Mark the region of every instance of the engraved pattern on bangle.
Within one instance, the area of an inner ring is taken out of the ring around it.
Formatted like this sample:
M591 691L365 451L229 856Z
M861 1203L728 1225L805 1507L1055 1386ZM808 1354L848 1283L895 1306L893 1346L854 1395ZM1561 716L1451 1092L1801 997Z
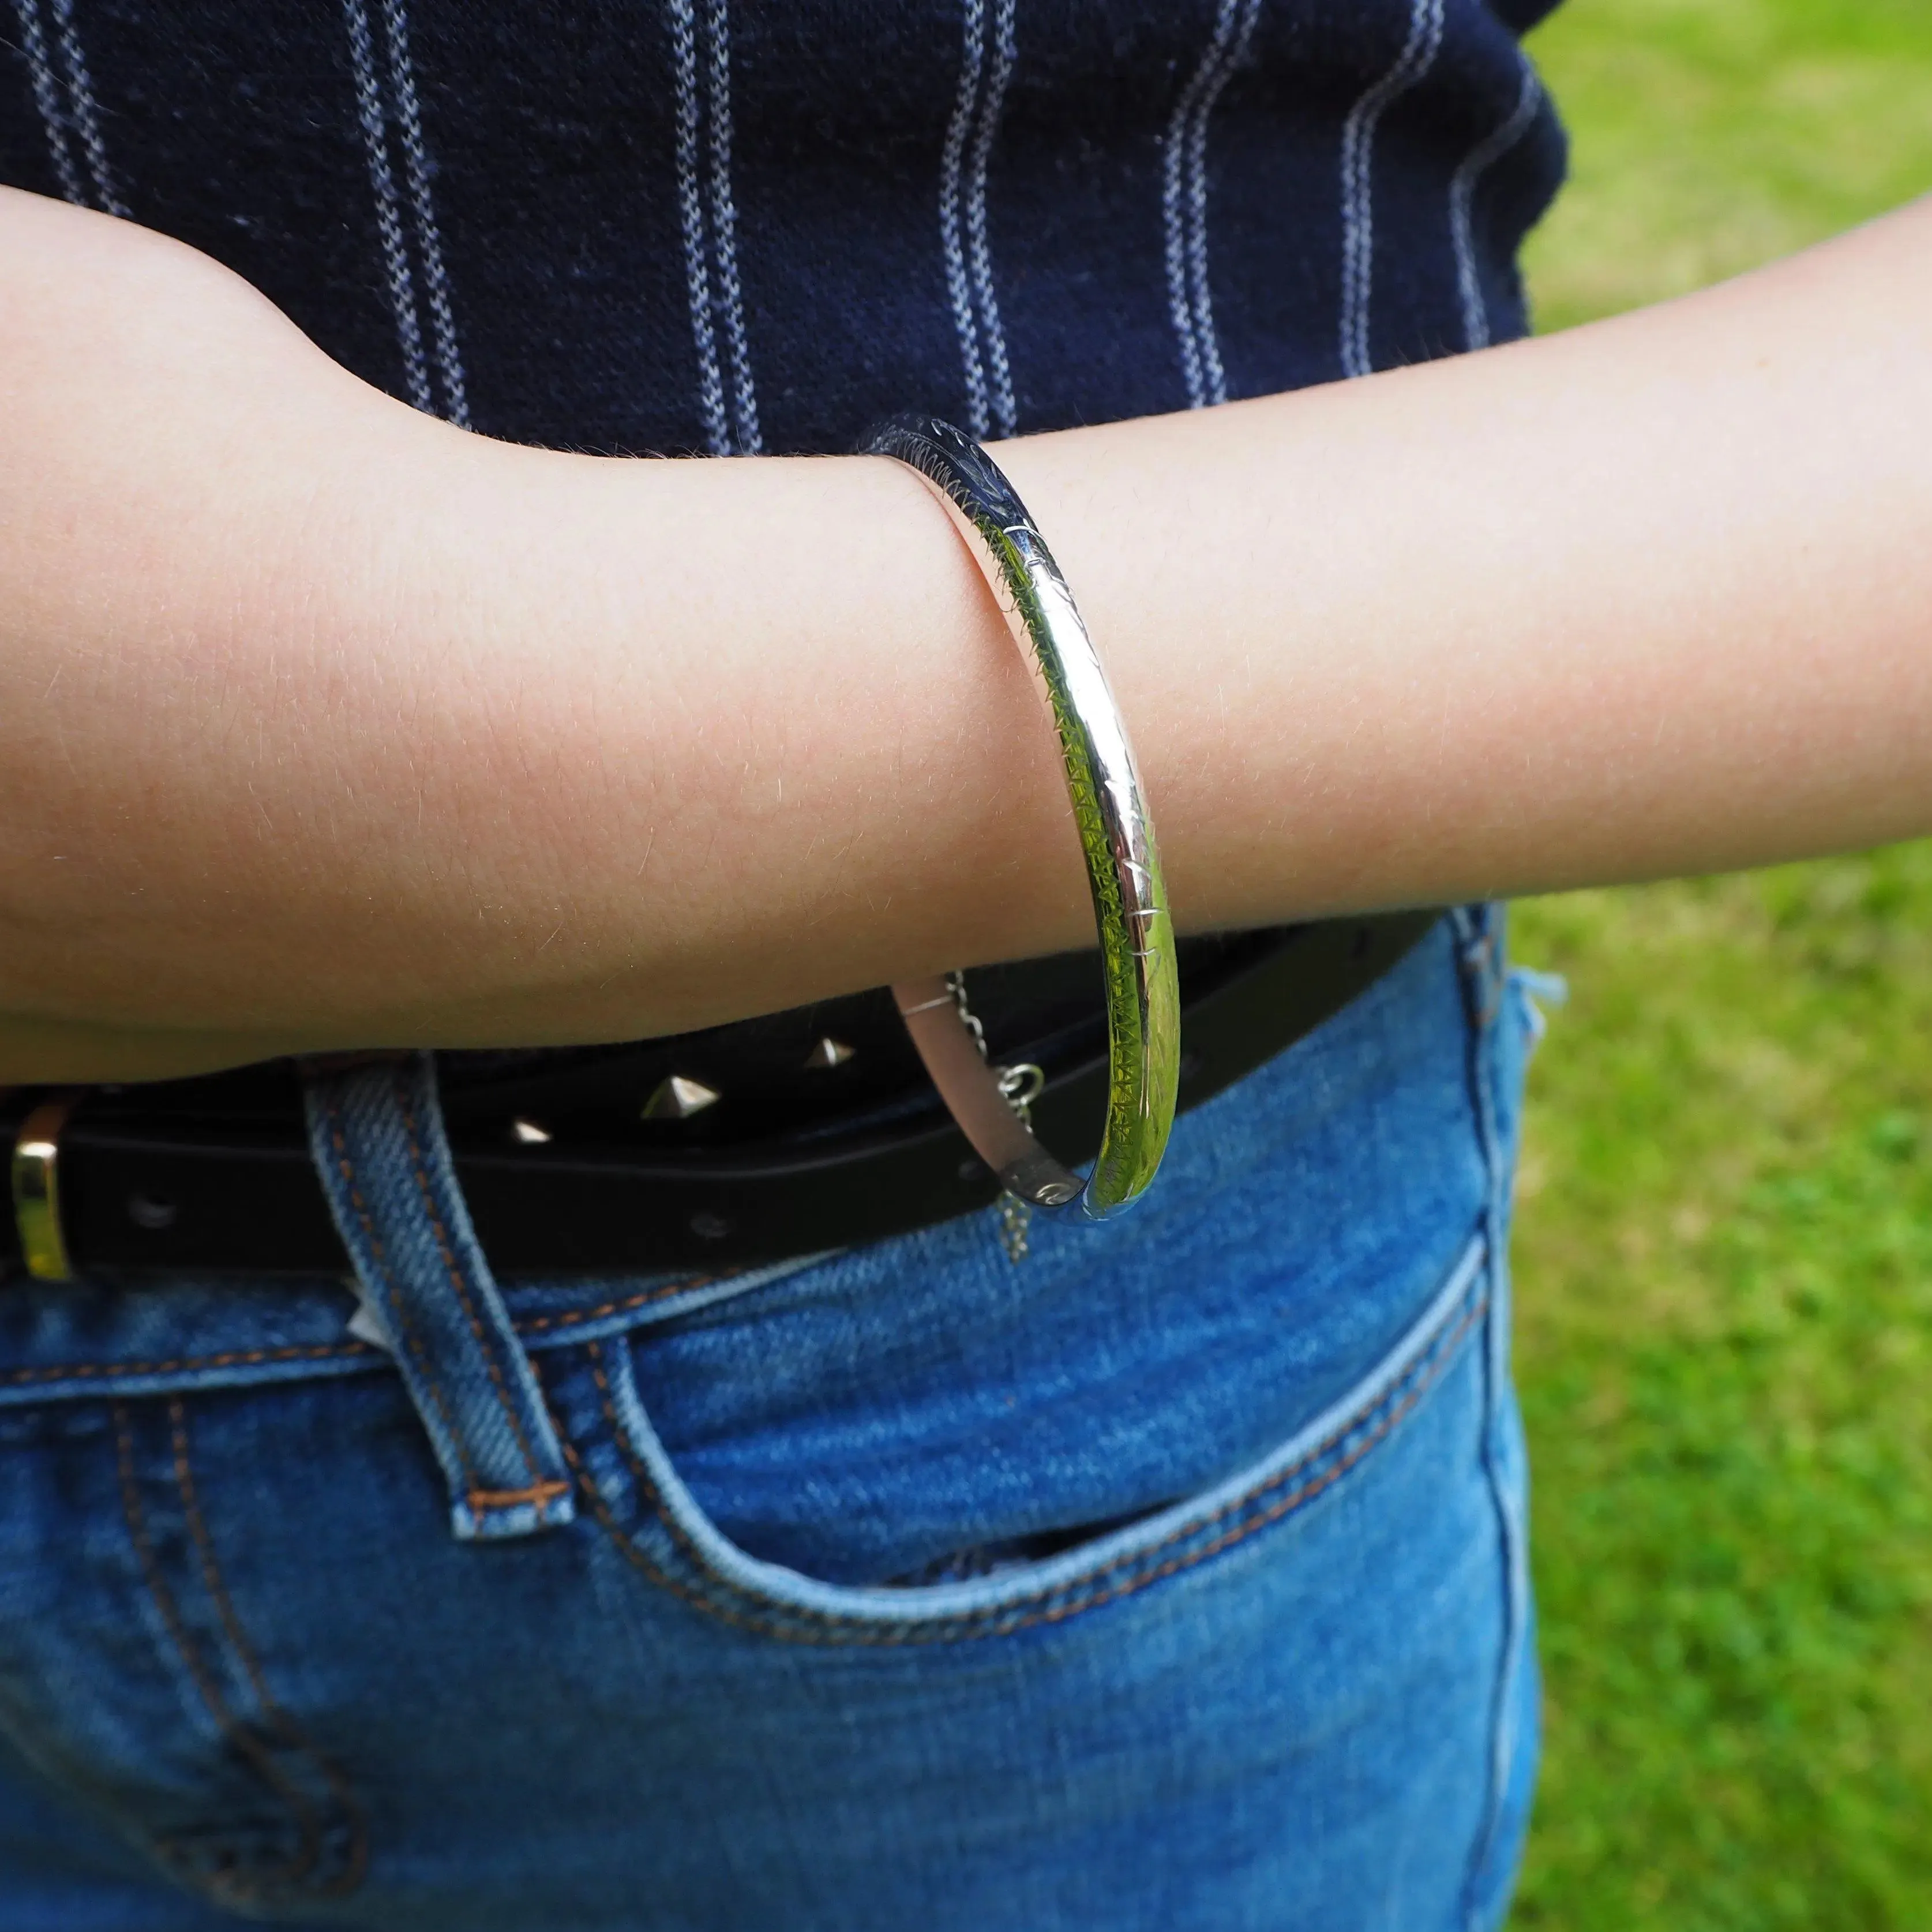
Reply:
M1126 730L1099 657L1050 550L1007 480L983 449L956 428L934 417L908 416L884 423L865 440L862 452L891 457L913 468L948 507L1042 688L1055 727L1094 902L1104 985L1111 1072L1106 1118L1098 1156L1084 1183L1045 1150L1006 1094L942 977L898 983L892 990L914 1042L953 1117L1012 1196L1034 1205L1102 1220L1130 1205L1150 1184L1164 1152L1174 1113L1179 1068L1179 998L1174 935L1155 836Z

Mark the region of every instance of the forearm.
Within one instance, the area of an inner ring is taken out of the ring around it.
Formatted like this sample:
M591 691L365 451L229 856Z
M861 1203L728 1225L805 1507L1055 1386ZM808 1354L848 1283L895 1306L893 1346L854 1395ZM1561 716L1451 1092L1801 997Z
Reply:
M16 1077L113 1077L310 1046L600 1039L694 1026L927 969L1081 944L1090 920L1051 739L1005 628L946 524L914 479L878 461L627 464L514 449L458 434L368 395L328 367L265 410L272 427L208 458L202 501L144 500L131 456L103 514L9 544L4 844L0 844L0 1050ZM1000 452L1074 582L1134 730L1183 926L1204 927L1730 865L1863 842L1932 825L1932 562L1922 533L1932 509L1932 224L1918 210L1748 282L1598 328L1327 390L1010 444Z
M1168 853L1178 917L1196 928L1707 868L1858 844L1932 826L1932 219L1916 210L1810 257L1671 308L1544 342L1223 410L1021 440L1000 455L1048 532L1112 669ZM922 969L1081 944L1091 932L1051 735L1010 638L946 522L922 489L890 464L608 465L494 452L451 436L497 505L463 520L543 533L476 580L484 607L532 643L526 674L551 722L505 739L556 760L520 794L548 828L562 868L598 896L565 906L526 943L622 934L629 955L595 952L602 1027L684 1026ZM571 762L602 747L598 776L573 782ZM436 770L478 772L453 741Z
M1690 299L1557 337L1217 412L1108 429L1113 461L1076 464L1072 437L1042 445L1051 482L1015 462L1116 662L1169 834L1183 915L1212 923L1610 882L1764 862L1932 829L1932 203L1802 256ZM1137 482L1167 473L1182 508L1168 542L1134 507Z

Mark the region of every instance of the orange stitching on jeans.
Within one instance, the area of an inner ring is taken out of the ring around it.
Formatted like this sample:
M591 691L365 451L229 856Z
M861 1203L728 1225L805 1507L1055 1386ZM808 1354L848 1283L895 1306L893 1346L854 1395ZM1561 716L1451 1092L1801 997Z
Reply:
M627 1312L673 1296L730 1279L745 1270L735 1270L682 1279L584 1311L568 1311L538 1316L515 1324L519 1333L536 1333L550 1328L574 1325Z
M539 1392L567 1465L572 1471L591 1511L620 1554L649 1580L716 1621L758 1634L771 1635L784 1641L809 1641L764 1620L739 1615L711 1600L662 1568L634 1543L606 1504L553 1406L540 1372L536 1375Z
M561 1429L558 1437L596 1517L638 1568L685 1601L726 1623L790 1642L842 1642L884 1646L969 1640L1061 1621L1125 1598L1223 1552L1295 1510L1340 1480L1407 1418L1446 1370L1462 1342L1489 1309L1484 1294L1412 1365L1402 1398L1336 1464L1212 1540L1148 1570L1141 1568L1155 1556L1237 1512L1251 1509L1263 1497L1313 1464L1362 1426L1378 1404L1372 1402L1293 1464L1214 1511L1177 1527L1159 1543L1092 1576L983 1609L891 1630L837 1613L797 1607L784 1610L790 1623L734 1612L673 1578L644 1556L609 1512ZM614 1442L657 1518L691 1562L740 1598L747 1595L742 1587L718 1574L671 1515L618 1418L596 1343L586 1350ZM1387 1402L1403 1384L1399 1381L1378 1400ZM1129 1580L1106 1586L1108 1575Z
M431 1190L418 1138L417 1120L409 1096L407 1078L399 1072L394 1084L415 1179L446 1274L466 1316L501 1408L533 1484L542 1481L537 1462L516 1407L502 1379L494 1348L472 1302L466 1280L458 1263Z
M735 1626L765 1632L772 1628L752 1622L706 1602L698 1593L661 1569L635 1546L610 1514L573 1444L559 1430L560 1446L594 1516L608 1532L620 1552L650 1578L684 1600Z
M386 1351L358 1340L342 1342L223 1352L207 1356L177 1358L164 1360L53 1365L0 1371L0 1386L110 1376L190 1372L283 1361L316 1360L368 1354L391 1360ZM672 1296L730 1279L737 1270L681 1280L585 1310L566 1310L531 1318L514 1324L520 1334L569 1327L628 1312Z
M206 1356L178 1358L152 1362L86 1363L38 1366L0 1371L0 1386L22 1385L74 1378L192 1372L284 1361L318 1360L367 1355L390 1360L388 1351L353 1339L348 1342L223 1352ZM533 1317L513 1324L520 1334L568 1328L621 1313L733 1278L742 1270L685 1278L584 1310L566 1310Z
M0 1383L12 1385L67 1379L126 1375L169 1374L285 1360L307 1360L385 1353L368 1343L353 1342L228 1352L205 1357L186 1357L156 1362L64 1364L10 1370L0 1376Z
M256 1653L246 1636L221 1574L200 1503L190 1462L184 1404L175 1396L168 1405L176 1477L187 1524L199 1555L203 1580L231 1646L241 1661L264 1716L290 1748L307 1755L320 1772L350 1822L350 1850L344 1872L316 1888L324 1895L343 1895L358 1887L366 1871L368 1850L367 1819L346 1779L331 1760L311 1741L270 1692Z
M560 1444L566 1461L575 1474L592 1514L608 1534L620 1553L650 1581L698 1610L730 1626L788 1641L811 1641L765 1620L742 1616L711 1601L656 1564L634 1544L610 1513L568 1438L560 1434Z
M1181 1523L1153 1546L1124 1562L1124 1568L1148 1560L1161 1549L1169 1547L1252 1505L1256 1500L1316 1463L1356 1430L1378 1405L1371 1401L1291 1464L1257 1486L1208 1514ZM655 1513L693 1564L715 1575L712 1567L669 1511L615 1410L614 1396L602 1368L601 1343L590 1347L593 1378L602 1394L603 1412L613 1436L640 1486L650 1497ZM1438 1336L1408 1372L1412 1376L1453 1352L1486 1306L1486 1296L1466 1315L1453 1332ZM993 1617L1003 1615L1030 1602L1043 1602L1078 1584L1070 1583L965 1616ZM1402 1384L1400 1380L1378 1399L1388 1401ZM1200 1554L1210 1554L1226 1545L1218 1543ZM836 1613L809 1612L806 1615L831 1617ZM1254 1526L1248 1526L1236 1535L1248 1534ZM720 1576L727 1588L740 1588ZM1406 1414L1410 1402L1398 1412Z
M359 1220L386 1291L386 1297L448 1435L466 1485L475 1485L477 1478L464 1437L458 1429L435 1376L427 1348L410 1320L406 1303L397 1292L384 1248L361 1193L334 1100L325 1095L321 1101L328 1115L332 1146L350 1200Z
M674 1578L645 1556L615 1520L595 1490L566 1439L565 1454L584 1486L592 1512L624 1555L641 1573L689 1605L724 1623L784 1642L848 1643L862 1647L897 1647L930 1642L970 1641L1062 1622L1136 1594L1152 1585L1202 1562L1281 1519L1328 1489L1352 1469L1413 1409L1440 1374L1440 1364L1346 1457L1320 1477L1277 1501L1262 1516L1238 1526L1209 1545L1176 1558L1115 1588L1094 1590L1044 1610L1027 1612L1019 1607L1028 1600L892 1630L826 1612L796 1610L792 1624L732 1611ZM1459 1342L1483 1311L1480 1306L1454 1337ZM653 1502L661 1520L674 1530L652 1492ZM1051 1592L1030 1600L1050 1602Z
M1202 1547L1172 1559L1118 1590L1109 1590L1081 1605L1062 1607L1044 1614L1040 1621L1058 1621L1078 1608L1090 1608L1132 1594L1152 1583L1214 1556L1285 1516L1333 1485L1360 1461L1411 1413L1443 1373L1448 1359L1486 1310L1486 1300L1478 1305L1445 1341L1441 1357L1431 1361L1429 1372L1418 1379L1399 1402L1351 1450L1318 1477L1278 1499L1262 1514L1240 1524ZM1275 1485L1272 1482L1254 1491L1247 1501L1252 1503Z
M297 1882L314 1868L320 1851L320 1827L312 1802L285 1774L250 1730L235 1719L185 1625L172 1590L162 1575L140 1498L134 1468L131 1424L126 1405L117 1400L111 1406L116 1436L116 1457L124 1515L149 1593L182 1662L222 1736L286 1805L299 1832L299 1849L286 1865L271 1868L266 1875Z
M648 1498L658 1518L690 1561L707 1573L716 1574L680 1523L668 1512L657 1484L650 1474L616 1412L614 1394L604 1366L602 1342L591 1343L586 1348L593 1380L599 1392L602 1410L614 1442L643 1494Z
M560 1496L568 1495L572 1484L563 1479L545 1479L524 1488L508 1490L474 1489L466 1492L465 1499L473 1508L486 1510L532 1503L544 1506Z

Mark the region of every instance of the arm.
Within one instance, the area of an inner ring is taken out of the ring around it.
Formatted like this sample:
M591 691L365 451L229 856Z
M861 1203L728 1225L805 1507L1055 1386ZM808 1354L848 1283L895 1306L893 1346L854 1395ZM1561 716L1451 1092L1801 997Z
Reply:
M872 459L635 463L526 450L450 430L375 394L327 361L253 292L193 253L118 222L0 194L0 1074L18 1079L142 1078L337 1045L566 1042L677 1030L930 970L1083 944L1090 916L1048 729L1012 646L966 555L916 479ZM1000 458L1052 538L1112 669L1161 830L1178 920L1191 929L1749 864L1932 828L1932 208L1923 205L1719 290L1584 330L1329 388L1006 444Z

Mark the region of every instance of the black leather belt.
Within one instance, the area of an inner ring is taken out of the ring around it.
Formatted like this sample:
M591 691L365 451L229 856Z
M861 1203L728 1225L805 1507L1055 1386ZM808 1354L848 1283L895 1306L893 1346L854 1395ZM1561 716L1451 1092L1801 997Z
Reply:
M999 1190L925 1079L883 992L637 1047L438 1056L444 1109L458 1168L483 1247L501 1276L737 1268L896 1235L990 1205ZM275 1063L206 1079L80 1090L56 1136L62 1232L75 1271L340 1274L349 1267L306 1152L296 1070ZM1181 1109L1199 1105L1330 1017L1406 954L1438 916L1423 911L1184 942ZM1084 1162L1097 1146L1108 1066L1090 955L972 975L973 999L997 1062L1034 1061L1047 1076L1034 1112L1044 1139ZM55 1119L45 1091L10 1094L0 1126L17 1145L22 1122ZM7 1216L10 1272L21 1266L17 1230Z

